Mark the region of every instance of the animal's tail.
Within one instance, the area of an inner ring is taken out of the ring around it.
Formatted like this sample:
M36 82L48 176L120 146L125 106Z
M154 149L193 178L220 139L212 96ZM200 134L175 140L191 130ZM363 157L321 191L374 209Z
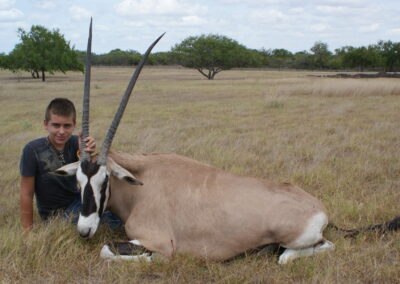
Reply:
M371 225L370 226L357 229L343 229L338 227L334 224L329 222L328 226L333 228L340 232L341 232L345 233L345 237L353 237L363 232L374 231L379 232L383 234L388 232L400 230L400 216L399 216L390 221L381 224Z

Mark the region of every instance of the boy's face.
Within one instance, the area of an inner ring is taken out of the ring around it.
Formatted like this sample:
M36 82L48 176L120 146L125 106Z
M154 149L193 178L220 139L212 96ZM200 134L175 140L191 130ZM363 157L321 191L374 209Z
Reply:
M49 139L55 148L59 150L63 150L66 143L70 138L75 128L76 124L73 119L72 115L68 117L58 115L51 113L50 116L50 120L44 122L44 128L48 131L49 135Z

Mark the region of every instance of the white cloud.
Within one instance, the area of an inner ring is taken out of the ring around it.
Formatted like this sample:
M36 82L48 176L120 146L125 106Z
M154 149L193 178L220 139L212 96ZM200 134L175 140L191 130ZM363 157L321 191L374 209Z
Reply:
M279 4L277 3L284 4L282 3L287 2L289 1L275 0L245 0L247 1L239 0L218 0L215 2L220 2L230 4L243 4L245 3L247 5L251 4L256 5L260 5L275 4Z
M0 22L3 22L14 21L22 18L24 15L20 10L16 9L9 9L11 10L6 10L0 11Z
M124 26L135 27L144 27L147 25L143 22L135 21L124 21Z
M376 31L380 28L380 24L376 23L374 24L373 24L365 26L360 27L360 29L359 30L363 32L372 32Z
M124 0L115 6L116 12L120 15L124 16L141 15L177 15L194 14L203 13L207 10L204 6L190 4L179 0Z
M316 24L312 26L309 28L313 31L320 32L325 31L330 28L329 27L329 26L325 24Z
M323 13L331 14L334 13L344 13L349 11L347 7L341 6L336 6L320 5L322 6L317 6L317 10Z
M70 13L73 19L77 19L78 20L83 19L87 19L91 17L92 15L93 14L89 11L85 9L78 6L73 6L69 8Z
M252 21L264 23L275 23L283 21L285 19L285 15L281 12L277 10L273 9L266 9L264 10L253 10L250 14L249 16Z
M14 5L16 1L14 0L0 0L0 10L4 10L9 9L14 6Z
M54 4L54 0L41 0L36 4L39 8L44 9L52 9L56 7L55 2Z
M106 31L108 32L112 30L109 26L98 24L96 24L96 30L102 31Z
M306 10L302 7L295 7L293 8L289 8L288 11L293 14L298 14L306 12L304 11Z
M204 19L200 17L193 15L191 16L186 16L182 17L182 20L183 24L188 25L203 25L207 23L208 22Z
M322 0L316 0L317 4L319 4L331 6L353 7L361 7L365 6L366 2L368 2L369 1L361 0L326 0L320 1Z
M389 36L394 36L399 37L400 35L400 28L393 28L395 29L390 29L385 33Z

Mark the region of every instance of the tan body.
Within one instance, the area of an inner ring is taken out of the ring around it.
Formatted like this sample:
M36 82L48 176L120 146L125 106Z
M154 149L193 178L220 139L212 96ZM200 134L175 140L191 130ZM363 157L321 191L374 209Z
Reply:
M325 209L321 202L301 189L286 183L280 184L267 180L235 175L175 154L155 154L145 155L110 152L109 156L145 185L134 186L112 176L110 180L110 198L108 204L109 209L123 220L128 237L133 240L139 240L142 245L149 250L160 253L169 258L176 253L190 253L200 257L216 260L225 260L244 252L267 244L278 243L287 248L295 249L313 246L322 240L322 231L327 224L327 220L320 225L319 234L309 243L301 243L297 242L311 221L312 217L319 214L326 216Z

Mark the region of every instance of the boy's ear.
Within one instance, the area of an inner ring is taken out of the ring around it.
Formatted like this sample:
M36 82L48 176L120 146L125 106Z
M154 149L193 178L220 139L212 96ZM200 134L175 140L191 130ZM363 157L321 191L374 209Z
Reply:
M78 162L71 163L64 166L58 169L51 173L64 176L68 176L75 175L79 166L80 161L76 161Z

